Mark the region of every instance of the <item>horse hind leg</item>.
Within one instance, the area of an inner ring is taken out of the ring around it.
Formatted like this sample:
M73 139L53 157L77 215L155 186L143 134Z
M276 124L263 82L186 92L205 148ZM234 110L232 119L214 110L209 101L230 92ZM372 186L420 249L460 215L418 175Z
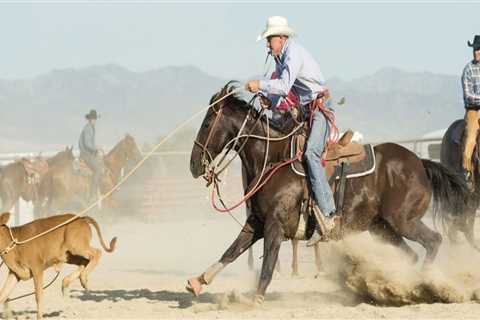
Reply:
M465 217L465 222L462 226L461 230L464 234L465 237L467 241L475 250L480 251L480 248L476 243L474 235L474 230L476 214L476 209L470 209L466 214L465 212L466 219Z
M438 253L439 247L442 241L442 237L439 233L434 231L429 228L420 220L414 220L407 224L402 224L397 233L412 241L420 243L426 250L426 254L424 264L425 267L433 263Z
M320 276L321 276L324 271L321 258L320 248L320 244L318 243L317 242L314 246L315 262L317 273L316 272L315 278L317 278Z
M410 259L413 264L417 262L419 258L416 252L409 246L401 235L397 234L393 228L387 222L382 219L379 219L373 223L370 227L369 232L376 238L401 249Z

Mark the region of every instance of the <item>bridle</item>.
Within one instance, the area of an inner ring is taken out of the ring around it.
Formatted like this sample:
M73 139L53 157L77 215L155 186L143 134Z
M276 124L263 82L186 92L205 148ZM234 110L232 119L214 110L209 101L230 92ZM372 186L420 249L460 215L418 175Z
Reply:
M213 111L215 112L216 116L208 134L204 145L197 140L193 143L202 149L201 160L204 167L204 173L203 177L207 182L207 186L213 183L212 196L212 207L219 212L231 214L231 210L235 209L255 194L273 175L276 171L282 167L300 159L302 153L299 153L293 158L283 161L267 170L269 155L270 143L274 141L281 141L287 139L304 127L304 122L297 123L297 126L289 133L284 136L276 138L270 137L270 128L268 116L264 112L263 107L250 129L244 134L243 132L254 108L253 103L255 99L263 97L261 94L257 94L248 102L249 110L235 138L227 142L219 154L224 153L221 159L214 165L214 159L208 148L212 138L214 130L217 125L222 114L223 105L217 110L212 107ZM250 186L249 190L245 190L245 195L238 203L230 207L225 204L221 197L219 184L220 180L218 177L220 173L226 169L240 153L250 138L266 141L266 147L264 155L262 170L254 186ZM254 135L253 132L263 115L266 119L265 136ZM232 149L236 150L235 156L228 160L222 168L217 169ZM224 209L222 209L216 206L215 201L215 193ZM236 149L240 139L244 139L239 147Z
M213 124L210 129L207 136L205 143L203 144L196 139L194 140L194 144L201 148L201 162L205 169L208 167L211 162L213 162L214 158L213 157L208 149L209 144L211 139L212 139L214 130L218 123L221 117L223 110L223 103L222 106L217 111L214 106L213 104L211 107L212 110L215 114L215 118Z
M203 178L207 181L207 186L208 186L217 179L218 181L218 175L225 170L238 155L245 146L254 129L264 113L263 107L246 136L242 134L250 117L251 119L252 110L254 110L254 101L262 95L261 93L256 93L248 103L249 109L238 132L236 137L231 140L225 145L220 153L224 153L219 161L214 165L214 158L208 149L216 128L223 113L223 108L224 104L221 105L217 111L214 106L210 107L215 114L215 118L204 143L203 144L196 139L193 143L201 148L201 163L204 168L204 174ZM244 137L246 138L242 143L238 149L235 156L228 160L226 164L223 167L216 171L214 170L219 167L226 158L229 152L237 147L239 139ZM226 150L226 152L222 151Z

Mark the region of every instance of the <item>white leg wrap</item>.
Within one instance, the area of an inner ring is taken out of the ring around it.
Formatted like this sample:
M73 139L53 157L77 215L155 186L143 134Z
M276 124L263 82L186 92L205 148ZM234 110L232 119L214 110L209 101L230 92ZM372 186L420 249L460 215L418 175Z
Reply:
M219 261L208 268L202 275L202 277L204 281L206 284L210 284L219 272L223 270L225 266L221 263Z

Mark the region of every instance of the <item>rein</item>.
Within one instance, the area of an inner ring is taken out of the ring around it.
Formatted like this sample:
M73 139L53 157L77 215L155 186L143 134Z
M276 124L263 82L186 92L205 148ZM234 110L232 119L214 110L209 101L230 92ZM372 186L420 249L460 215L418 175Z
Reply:
M301 159L302 153L301 151L294 157L281 162L268 170L268 173L265 177L269 151L270 142L275 141L281 141L289 138L303 127L304 123L302 122L286 135L278 138L270 138L270 128L269 119L267 115L263 113L263 109L247 134L242 134L253 107L252 102L260 96L256 94L249 103L251 107L236 137L231 140L225 145L220 153L226 151L218 163L209 168L213 161L211 154L206 149L208 146L206 142L204 146L196 140L195 143L206 150L202 155L202 163L205 168L205 172L204 177L207 182L207 187L213 183L211 198L212 207L217 211L223 213L229 213L244 203L263 187L279 169L296 161ZM227 207L221 196L218 175L226 169L241 152L250 138L252 138L266 141L266 146L262 170L254 186L233 206ZM265 136L253 135L252 133L262 116L265 116L266 122ZM215 171L223 161L229 151L235 148L241 138L245 138L235 155L219 170ZM216 125L220 116L219 112L211 129L207 137L207 143L212 136L213 129ZM216 204L215 195L216 194L223 208L219 208ZM205 154L208 154L212 162L206 161Z
M67 220L51 228L24 240L19 241L18 239L14 238L10 227L8 227L12 241L7 248L0 251L0 255L6 254L16 247L15 246L24 244L34 240L64 226L81 217L98 205L102 201L110 196L145 163L145 161L151 157L156 151L161 146L171 138L176 133L199 115L230 96L239 92L244 87L240 87L228 93L202 109L180 124L150 150L139 162L108 191L87 207Z
M208 146L213 135L214 130L221 116L222 106L219 111L213 109L216 114L216 117L207 137L205 144L200 143L198 140L193 141L196 145L202 148L201 160L205 173L203 177L207 182L207 187L216 180L218 180L218 175L228 168L228 167L243 149L248 141L248 138L252 136L253 131L264 114L264 109L263 109L246 135L241 135L251 115L254 100L259 96L255 95L248 103L250 107L246 116L236 137L229 141L224 147L220 153L223 153L222 158L214 165L214 158L208 150ZM215 169L220 166L225 159L228 153L237 146L238 140L243 137L247 138L242 143L233 157L227 161L225 165L216 172ZM232 141L234 145L231 145Z
M158 143L123 177L106 193L79 213L77 213L71 218L49 229L24 240L20 241L14 237L12 230L10 226L5 225L8 229L11 240L10 244L4 249L0 251L1 256L6 255L18 245L22 245L34 240L62 227L81 217L98 205L102 201L110 196L132 175L144 164L146 160L150 158L156 151L176 133L198 116L218 103L230 96L235 94L243 89L241 86L240 88L233 90L222 97L216 100L180 124ZM14 301L34 294L35 293L30 293L6 300L9 301ZM60 272L57 272L53 280L43 288L45 289L55 282L58 277Z

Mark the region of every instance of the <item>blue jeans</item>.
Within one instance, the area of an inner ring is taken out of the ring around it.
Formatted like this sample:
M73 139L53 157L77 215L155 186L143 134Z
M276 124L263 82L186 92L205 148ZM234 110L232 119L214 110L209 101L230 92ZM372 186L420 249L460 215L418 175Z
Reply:
M316 109L313 116L313 121L311 131L307 141L306 150L304 156L307 164L308 172L308 176L314 200L326 218L335 210L335 205L332 192L327 180L325 169L322 165L321 158L323 152L329 135L329 128L328 123L323 113Z
M91 154L81 154L79 158L83 159L90 169L92 170L93 174L91 182L90 197L92 198L96 198L97 192L100 186L100 180L104 172L104 166L103 159L99 158L97 155Z

